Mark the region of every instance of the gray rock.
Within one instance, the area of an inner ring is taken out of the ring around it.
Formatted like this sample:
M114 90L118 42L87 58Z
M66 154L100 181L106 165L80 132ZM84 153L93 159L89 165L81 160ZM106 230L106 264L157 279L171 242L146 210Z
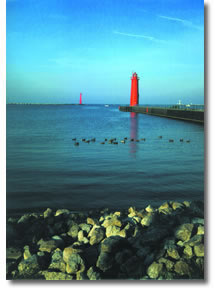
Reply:
M84 233L83 229L82 231L81 229L78 233L78 241L84 244L86 244L90 241L85 237Z
M77 254L78 253L82 253L82 250L77 248L72 247L74 246L68 246L70 247L66 247L63 251L63 258L64 262L68 263L70 256L75 253Z
M128 242L123 238L119 236L112 236L105 239L101 242L101 252L113 253L117 252L120 247L120 249L127 248Z
M148 267L147 271L147 275L152 279L157 279L160 275L163 269L163 265L162 263L158 263L154 262Z
M184 250L183 251L183 252L187 258L192 258L193 254L192 246L191 248L189 245L185 246Z
M121 227L122 225L122 223L118 217L119 216L113 216L109 218L108 218L105 220L104 221L102 224L103 227L107 228L109 226L114 226Z
M76 280L89 280L89 279L85 271L84 272L82 271L78 271L76 274Z
M25 278L30 278L35 275L35 274L39 272L40 268L39 263L38 265L38 260L36 255L32 255L32 256L25 260L23 260L19 263L18 268L19 273Z
M120 227L113 225L109 225L108 227L107 225L106 232L106 237L115 236L120 235Z
M97 271L96 270L94 267L90 267L87 272L87 277L88 275L89 280L100 280L101 278L101 276L99 272Z
M167 255L173 259L177 260L180 259L180 256L176 248L172 247L173 248L169 248L167 251Z
M172 213L172 209L168 203L169 202L165 202L165 203L161 205L158 209L159 213L161 213L166 214L164 215L171 214Z
M188 264L185 262L181 260L177 262L176 263L174 267L174 271L178 274L182 276L190 276L191 272L191 270Z
M6 258L10 260L17 260L21 258L22 257L22 253L21 250L18 249L14 247L8 247L10 248L6 248Z
M198 226L197 235L204 235L204 226L200 225Z
M144 226L148 226L146 227L150 226L151 222L152 224L153 218L153 214L152 213L148 213L144 215L143 216L143 217L141 221L141 225Z
M152 264L155 259L155 254L152 252L147 255L146 256L144 259L143 264L147 267Z
M90 245L94 245L100 243L104 238L104 233L102 228L96 225L94 225L94 227L92 229L89 234L90 240Z
M43 252L47 252L49 253L56 249L58 246L56 241L54 240L52 240L44 241L42 238L38 243L39 246L40 244L39 249L39 250Z
M98 259L96 263L96 267L97 267L104 272L106 272L106 271L111 269L114 263L114 255L113 255L110 253L105 252L101 252L99 255Z
M73 238L77 238L78 237L78 233L80 229L81 228L77 225L79 224L74 223L70 228L68 232L66 233Z
M131 250L125 249L116 253L115 258L116 263L120 265L124 263L130 258L131 258L133 254Z
M197 257L204 257L204 245L202 244L198 244L200 245L195 245L194 248L194 252Z
M132 256L124 263L120 266L120 269L130 278L136 279L139 278L143 275L143 268L144 268L141 261L140 260L137 256Z
M194 236L190 239L191 240L185 242L185 243L183 244L188 245L192 247L201 243L202 243L203 239L203 236L201 235L196 235Z
M27 244L25 247L24 245L24 250L23 257L25 260L31 257L32 256L30 250L29 251L29 247Z
M54 235L54 237L53 235L51 239L55 241L57 246L58 247L62 247L64 245L64 241L63 240L60 236L56 235Z
M198 218L204 218L204 203L201 201L193 201L192 203L191 201L190 208L190 209L192 216L194 216Z
M179 227L177 229L175 233L175 237L178 239L182 240L183 241L188 241L190 238L191 237L194 226L194 224L185 223L187 224L183 224Z
M145 208L146 212L151 213L155 212L155 209L150 205L149 205Z
M85 223L81 223L80 225L79 223L79 227L82 228L80 229L86 232L88 234L90 231L92 227L93 226Z
M58 248L53 252L51 260L51 264L49 266L49 270L58 270L64 273L65 273L66 269L66 265L64 261L63 260L63 252Z
M66 274L61 272L54 272L46 271L42 271L42 273L41 273L45 278L47 280L73 280L73 276L71 275Z
M39 218L39 216L37 214L33 213L29 214L25 214L19 218L18 222L16 223L21 224L25 224L30 222L34 220Z
M181 203L177 202L173 202L172 205L173 210L182 209L184 208L184 205Z
M43 215L45 219L46 218L47 218L53 215L53 213L52 209L48 208L44 211Z
M58 216L63 214L66 215L70 214L70 211L67 209L58 209L55 214L55 216Z
M204 218L196 218L198 217L194 218L193 217L192 222L194 224L199 224L204 225Z
M69 274L76 274L78 272L83 272L85 269L85 265L83 260L80 255L76 253L72 253L67 262L66 268L66 272Z
M162 257L162 259L161 257L158 261L159 263L163 263L166 267L167 271L173 271L174 266L174 262L168 259Z
M141 247L137 250L136 255L140 258L145 258L146 256L150 254L151 250L152 249L148 246L144 246L146 247Z

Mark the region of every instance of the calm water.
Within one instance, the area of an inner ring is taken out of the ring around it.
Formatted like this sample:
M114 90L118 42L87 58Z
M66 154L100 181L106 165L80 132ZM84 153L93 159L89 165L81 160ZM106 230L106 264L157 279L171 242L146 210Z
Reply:
M149 204L156 205L168 200L186 200L203 199L204 187L204 129L202 125L141 114L137 115L118 111L118 105L112 105L108 108L103 105L76 106L66 105L7 105L7 211L11 213L22 213L28 211L41 211L48 207L55 208L68 208L72 210L79 210L106 207L113 208L123 208L133 205L137 207L144 207ZM139 139L144 137L147 141L120 143L118 145L100 144L106 138L115 137L120 140L126 137ZM83 138L90 139L96 137L96 142L87 144L80 141L80 146L74 146L73 138ZM190 139L190 143L180 142L179 138ZM168 143L170 138L174 139L174 143ZM162 135L162 139L157 138Z

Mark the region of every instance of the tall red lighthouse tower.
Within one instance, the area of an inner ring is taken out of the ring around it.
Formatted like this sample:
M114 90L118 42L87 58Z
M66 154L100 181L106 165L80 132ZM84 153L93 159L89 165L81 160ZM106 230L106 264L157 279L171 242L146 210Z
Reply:
M80 97L79 104L82 104L82 93L80 93Z
M139 104L139 92L138 81L139 79L136 72L134 72L133 74L132 72L131 83L131 93L130 102L130 106L135 106Z

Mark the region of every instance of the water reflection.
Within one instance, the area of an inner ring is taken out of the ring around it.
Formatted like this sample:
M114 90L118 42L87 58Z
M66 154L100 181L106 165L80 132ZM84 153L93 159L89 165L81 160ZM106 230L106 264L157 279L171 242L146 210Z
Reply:
M134 112L130 112L130 138L133 139L134 139L134 141L130 141L130 152L134 157L137 151L138 147L138 145L136 143L136 139L138 139L138 114Z

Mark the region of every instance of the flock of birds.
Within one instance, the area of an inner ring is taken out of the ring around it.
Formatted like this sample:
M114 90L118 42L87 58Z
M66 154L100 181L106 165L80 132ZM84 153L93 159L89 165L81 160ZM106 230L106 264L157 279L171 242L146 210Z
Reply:
M120 143L125 144L127 141L134 142L146 141L146 138L144 138L138 139L125 137L124 139L117 141L117 138L113 138L109 139L105 138L104 141L100 142L100 144L104 145L106 143L110 144L114 144L116 145ZM89 144L91 142L96 142L96 138L91 138L93 139L88 140L82 137L81 142L87 143ZM79 141L78 143L77 138L73 138L72 141L74 141L74 145L77 146L79 146ZM182 138L178 141L183 142L190 143L190 140L185 140ZM174 139L169 139L169 142L174 142ZM164 137L162 136L158 136L159 139L161 139Z

